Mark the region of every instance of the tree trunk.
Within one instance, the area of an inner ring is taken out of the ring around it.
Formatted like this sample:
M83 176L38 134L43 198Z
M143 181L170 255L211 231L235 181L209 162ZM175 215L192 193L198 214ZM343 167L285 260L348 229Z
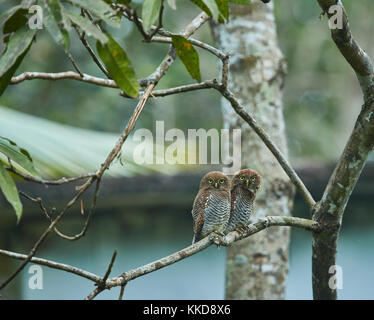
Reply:
M230 18L228 24L213 24L212 28L216 44L225 52L233 53L230 57L230 75L229 88L246 108L249 113L253 115L260 125L265 129L282 152L287 155L287 149L282 104L283 85L286 69L286 65L277 43L276 27L273 12L273 4L264 4L258 0L254 0L251 5L231 5ZM226 299L284 299L286 279L288 271L289 238L290 234L289 228L274 227L236 243L227 249L226 272ZM227 101L223 98L222 103L224 118L224 127L229 129L242 128L242 168L249 167L257 170L263 178L263 184L257 196L255 206L255 215L259 217L269 215L290 215L293 204L293 198L294 192L292 184L268 149L252 130L237 115Z

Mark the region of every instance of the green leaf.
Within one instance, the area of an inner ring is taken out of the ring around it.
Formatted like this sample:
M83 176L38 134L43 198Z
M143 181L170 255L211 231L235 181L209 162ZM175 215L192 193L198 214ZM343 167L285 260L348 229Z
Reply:
M64 28L62 9L60 3L56 0L43 0L44 18L43 23L50 34L54 40L57 44L63 46L66 52L68 50L70 45L70 41L68 32Z
M170 8L174 10L176 10L177 6L176 8L176 0L167 0L167 2Z
M129 59L128 59L127 55L120 45L107 33L106 35L109 39L108 43L103 45L97 40L96 46L100 57L107 69L110 75L119 87L127 94L132 97L138 98L138 91L140 86L136 78L134 70Z
M37 30L30 29L26 27L24 27L15 32L14 34L10 39L6 50L0 58L0 96L2 95L9 83L13 75L25 56L32 43L33 38Z
M20 8L14 12L4 24L3 29L3 33L6 34L11 33L16 31L26 24L28 20L25 15L26 13L27 15L27 10Z
M245 4L249 5L251 2L251 0L229 0L229 2L234 3L241 4Z
M229 16L229 7L228 0L215 0L217 6L221 16L227 21Z
M172 35L172 41L178 55L181 60L192 77L193 78L200 82L201 78L199 64L199 56L197 52L191 43L187 39L182 36L176 35Z
M0 188L2 191L7 201L11 204L15 211L17 218L17 223L19 222L22 215L22 211L23 207L19 197L18 191L16 186L12 178L1 163L0 164Z
M153 24L155 23L159 16L159 14L161 6L161 0L145 0L142 7L142 12L143 26L144 30L148 32Z
M192 2L196 5L202 10L207 13L210 17L212 17L212 13L208 6L203 2L205 1L199 0L191 0L191 2Z
M199 8L205 12L211 17L213 17L213 19L218 20L220 14L216 3L215 0L190 0L195 4L199 7Z
M72 22L80 27L88 36L92 36L93 37L97 40L104 44L108 42L108 38L105 33L104 33L95 25L87 18L74 13L65 11L66 14Z
M18 5L9 9L1 14L0 15L0 25L4 25L18 10L22 8L20 5Z
M101 0L69 0L74 4L91 12L98 17L110 25L115 27L119 27L120 22L120 18L116 15L116 13L108 4Z
M40 176L38 172L36 170L33 164L32 159L28 152L24 149L19 147L12 141L6 138L2 137L0 137L0 153L4 154L5 156L9 158L20 166L31 174L35 176Z

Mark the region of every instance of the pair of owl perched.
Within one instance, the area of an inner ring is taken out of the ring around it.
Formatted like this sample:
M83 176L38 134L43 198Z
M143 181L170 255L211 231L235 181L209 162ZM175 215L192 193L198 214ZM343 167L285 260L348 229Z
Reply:
M237 229L239 230L248 224L252 213L253 204L257 191L261 184L261 177L255 170L247 169L243 169L234 175L230 183L228 176L221 172L215 171L209 172L201 179L199 191L194 201L192 212L194 237L192 243L195 243L205 237L212 232L220 234L224 234Z

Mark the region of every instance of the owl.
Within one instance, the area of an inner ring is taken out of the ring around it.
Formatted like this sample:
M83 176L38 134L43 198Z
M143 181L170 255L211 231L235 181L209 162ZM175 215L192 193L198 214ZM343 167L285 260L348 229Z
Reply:
M195 243L204 238L213 231L223 235L225 229L230 215L230 186L229 179L223 172L213 171L208 173L201 179L199 191L194 201L192 212L194 237L191 243Z
M249 169L243 169L234 175L231 181L231 204L230 217L225 232L227 233L236 230L240 231L243 227L249 224L251 216L253 212L253 205L256 195L256 193L260 187L261 183L261 177L255 170Z

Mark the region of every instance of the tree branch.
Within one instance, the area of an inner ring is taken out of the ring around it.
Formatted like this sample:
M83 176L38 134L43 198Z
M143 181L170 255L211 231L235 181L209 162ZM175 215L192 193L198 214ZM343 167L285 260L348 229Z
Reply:
M340 51L349 64L351 65L357 76L365 96L368 94L367 89L374 85L374 80L372 76L374 72L374 68L371 59L359 45L353 37L349 24L347 14L341 1L333 0L317 0L324 13L330 18L334 13L329 13L329 8L333 5L337 5L342 9L343 15L343 28L339 29L331 29L331 35L333 40Z
M188 41L195 46L197 46L211 53L216 56L221 60L225 59L226 55L221 51L212 46L209 45L201 41L191 38L189 38ZM153 42L166 43L172 43L172 39L170 37L174 34L170 33L169 36L161 37L153 37L151 41Z
M273 154L292 182L297 188L308 205L311 209L315 205L315 201L309 191L283 154L273 142L268 134L257 122L250 114L245 111L245 109L234 96L231 91L224 87L215 85L214 87L228 100L236 112L243 120L247 122L249 126L253 129Z
M96 173L90 173L84 174L74 177L66 178L64 177L60 179L52 180L43 180L37 177L32 176L18 172L13 166L12 166L4 168L6 169L6 170L15 174L25 180L31 182L48 185L60 185L69 183L77 181L96 176Z
M337 299L337 290L329 287L330 276L329 271L330 267L336 264L337 242L345 208L365 164L369 153L374 149L374 69L370 58L359 46L353 37L349 27L348 19L341 2L330 0L317 0L324 12L328 12L331 5L339 5L343 10L343 26L342 30L336 29L331 31L333 40L347 61L353 68L360 82L365 102L359 115L354 128L335 169L330 179L320 202L315 206L313 219L321 225L323 232L313 234L313 254L312 258L313 292L314 299Z
M59 270L74 274L92 281L99 284L101 280L102 282L102 277L99 276L92 273L76 267L70 265L57 262L41 258L32 257L30 261L36 264L42 265L50 268ZM17 253L5 250L0 249L0 255L9 257L15 259L19 260L23 260L27 259L27 255Z
M118 88L114 81L110 79L105 79L92 76L84 73L82 78L78 73L71 71L67 71L65 72L52 73L38 72L25 72L19 75L12 78L10 84L17 84L23 81L37 79L50 80L54 81L55 80L72 79L84 82L102 86L113 88Z
M216 242L216 233L211 233L210 235L198 242L168 256L162 258L150 263L128 271L118 277L108 278L116 256L116 250L113 255L110 263L104 277L102 277L76 267L41 258L33 257L30 258L26 255L12 252L0 249L0 255L16 259L25 261L29 259L31 262L67 272L83 277L94 282L99 285L85 298L91 300L104 290L119 286L123 287L131 280L150 273L175 263L193 255L205 249ZM317 222L311 220L293 217L273 216L269 216L264 218L259 218L247 226L242 233L235 231L229 233L225 236L218 240L219 244L226 246L250 236L272 226L288 226L301 228L310 231L319 232L319 226Z
M54 229L56 225L70 207L74 205L81 196L93 183L96 179L100 180L102 176L119 153L124 143L134 127L136 122L140 115L155 86L168 69L175 59L171 59L167 56L156 70L151 76L151 79L148 83L147 88L138 103L132 115L114 147L109 154L94 177L90 177L83 185L79 187L79 193L72 199L68 203L65 207L44 232L37 242L36 242L26 258L11 276L0 285L0 290L9 284L27 264L35 254L42 243L50 232ZM209 19L208 15L204 13L200 13L181 33L187 37L191 35ZM169 53L174 49L170 48Z
M82 43L89 53L93 60L99 68L107 77L107 78L111 78L109 74L105 68L97 57L85 38L85 34L84 32L80 33L76 25L74 23L73 26L77 33Z

